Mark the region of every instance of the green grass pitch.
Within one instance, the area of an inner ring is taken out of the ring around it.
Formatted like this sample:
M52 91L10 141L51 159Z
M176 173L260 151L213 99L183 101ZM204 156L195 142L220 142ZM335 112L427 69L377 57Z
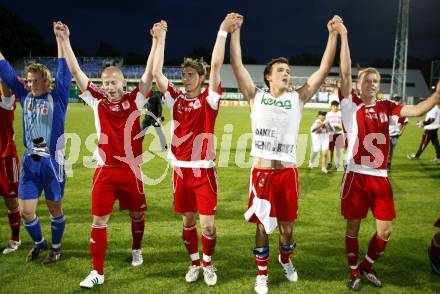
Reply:
M216 125L219 190L216 220L218 240L213 261L218 270L218 285L208 288L202 280L188 285L183 278L189 263L181 238L181 218L172 212L171 171L153 136L154 130L150 129L144 144L144 150L148 149L143 170L150 180L165 178L154 185L145 185L149 209L146 215L146 226L143 245L144 265L135 268L131 266L131 241L130 220L127 212L119 212L117 203L108 228L108 246L105 267L106 283L92 290L97 293L252 293L255 280L256 268L253 254L255 226L244 221L243 216L247 206L249 170L250 124L249 109L244 107L222 107ZM384 284L383 288L378 290L364 283L361 292L396 293L440 293L440 277L431 274L427 256L427 248L436 229L432 225L440 215L440 165L432 162L434 152L432 147L428 147L420 161L408 161L405 154L416 151L423 131L415 126L416 119L412 119L397 147L390 179L394 190L397 215L391 240L385 253L375 266ZM67 117L66 133L78 133L81 142L77 162L72 165L73 177L68 177L63 202L67 221L60 262L44 267L40 262L26 263L25 256L33 244L25 231L21 226L22 246L13 255L0 255L0 293L77 293L85 291L79 288L79 283L90 271L89 245L91 218L90 211L93 168L84 168L84 162L89 165L92 152L86 148L86 138L95 132L92 110L81 104L70 104ZM297 246L293 259L299 275L298 283L290 283L286 281L276 260L278 249L277 232L271 236L271 259L269 267L269 288L272 293L347 293L348 270L344 246L345 223L340 214L339 192L342 172L333 171L327 176L322 175L319 168L309 171L304 163L299 168L300 189L299 218L295 224L295 239ZM360 256L364 255L370 238L374 231L374 222L370 214L361 227L360 238ZM44 198L40 197L38 211L46 240L50 240L50 221ZM301 140L306 140L317 110L305 109L301 125ZM0 203L0 243L5 246L9 233L5 205ZM15 122L16 140L20 156L23 152L21 132L21 107L17 108ZM300 161L307 162L309 155L309 143L303 141L298 150ZM66 155L74 149L69 139ZM167 123L170 113L165 112Z

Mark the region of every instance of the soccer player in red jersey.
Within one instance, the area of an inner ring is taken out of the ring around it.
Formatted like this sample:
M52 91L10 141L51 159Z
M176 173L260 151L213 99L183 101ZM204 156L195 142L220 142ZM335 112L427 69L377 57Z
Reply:
M166 30L162 27L155 28L158 39L153 68L153 72L158 88L164 95L164 102L170 110L172 115L172 134L171 145L168 157L174 168L173 177L174 211L181 214L183 221L183 240L192 262L185 277L187 282L194 282L198 279L201 268L198 245L198 236L196 226L196 217L198 212L202 229L203 271L205 283L210 286L215 285L217 281L217 276L211 262L211 258L214 252L216 241L216 230L214 222L217 199L217 178L214 161L215 155L213 136L215 122L218 112L221 93L220 69L223 63L227 34L235 30L237 26L236 14L230 12L221 23L212 54L209 80L209 84L202 92L202 86L207 74L206 68L203 62L195 59L186 59L182 66L183 71L182 80L185 91L178 89L169 82L162 72L166 34Z
M433 235L431 242L431 246L428 249L428 253L430 261L431 268L433 273L437 275L440 275L440 232L438 232ZM439 228L440 228L440 218L439 218L434 225L435 226Z
M152 58L156 45L156 38L152 35L152 45L146 68L138 86L129 93L124 92L125 80L122 72L119 68L112 66L104 69L101 76L102 82L102 87L95 86L80 68L70 44L69 37L70 33L66 24L59 28L67 58L67 63L78 86L83 93L79 96L93 109L95 117L95 123L99 138L98 148L94 155L97 165L93 179L92 198L92 208L93 220L90 243L93 271L80 283L80 287L89 288L104 283L104 262L107 244L107 226L115 200L119 200L121 210L128 209L132 220L131 225L133 241L132 246L132 266L142 265L141 245L144 231L144 212L147 208L140 168L142 161L142 136L137 136L140 132L139 110L143 108L146 102L146 98L150 93L152 81Z
M2 80L0 83L1 90L0 113L0 127L2 130L0 133L0 193L4 198L5 203L8 210L8 218L11 231L11 235L6 248L3 250L3 254L8 254L16 251L21 244L19 235L20 223L20 215L18 199L18 188L19 166L19 161L14 140L14 132L13 128L14 112L16 106L15 98Z
M293 241L293 223L297 219L298 195L298 171L296 165L296 148L303 105L312 98L327 76L331 69L336 51L337 39L337 33L332 26L337 22L342 20L336 15L327 25L329 36L319 69L310 76L304 85L293 91L289 83L291 76L291 69L286 58L279 58L272 60L266 67L264 71L264 80L269 91L257 89L251 76L242 62L240 40L240 28L231 35L231 64L239 87L244 97L250 103L253 134L251 154L254 158L250 181L248 209L245 214L246 220L257 223L256 231L255 258L258 269L254 290L259 294L264 294L268 292L269 235L279 226L279 251L278 260L285 274L286 279L291 282L297 281L298 276L291 259L295 245Z
M341 202L342 214L347 222L345 243L348 260L352 275L348 285L350 290L359 290L362 275L372 284L377 287L382 287L381 282L372 268L374 263L384 252L392 232L392 221L396 216L392 191L387 172L387 159L390 146L389 130L390 116L395 115L402 117L419 116L429 111L434 105L440 101L440 81L438 84L435 93L424 101L416 105L407 105L399 104L391 100L377 100L376 96L380 87L380 74L375 68L367 68L359 71L357 84L359 96L352 88L351 62L348 43L347 31L343 23L339 23L336 27L341 37L340 67L341 75L341 86L339 94L343 123L347 133L349 143L346 155L348 166L343 181L341 191ZM361 222L367 215L370 207L376 222L376 231L370 241L365 259L358 265L358 255L359 249L358 234Z

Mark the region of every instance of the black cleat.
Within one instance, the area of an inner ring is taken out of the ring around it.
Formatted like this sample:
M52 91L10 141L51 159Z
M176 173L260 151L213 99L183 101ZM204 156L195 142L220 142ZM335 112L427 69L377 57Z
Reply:
M431 252L431 247L429 247L428 250L428 254L430 262L432 273L437 274L435 275L440 275L440 257L438 256L434 256Z
M47 242L45 241L40 245L34 245L34 247L29 251L27 256L26 259L27 262L31 262L36 260L39 256L40 252L47 249Z
M46 257L42 262L43 265L45 265L56 262L60 259L61 255L61 251L60 250L56 251L52 249L51 249L49 253Z

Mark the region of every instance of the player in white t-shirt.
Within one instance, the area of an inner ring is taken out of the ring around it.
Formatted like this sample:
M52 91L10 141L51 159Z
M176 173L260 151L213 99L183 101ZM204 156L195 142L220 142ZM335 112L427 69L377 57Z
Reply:
M336 154L335 163L336 170L342 170L342 152L345 147L345 137L342 124L342 117L341 113L339 109L339 102L335 100L331 102L330 110L326 115L326 119L330 124L331 128L329 134L329 145L330 157L329 162L327 167L329 170L332 166L332 163L334 158L334 154Z
M418 160L423 152L431 141L435 149L436 155L436 159L435 157L433 161L440 162L440 147L438 137L438 130L440 127L440 105L435 105L426 115L425 121L418 121L417 124L420 128L424 127L424 132L422 138L419 148L416 153L410 154L406 157L411 160Z
M436 92L424 101L416 105L403 105L387 99L377 100L376 96L380 88L380 73L374 68L367 68L359 71L357 86L359 90L359 96L353 89L350 54L348 44L347 30L341 22L335 25L341 37L340 67L341 77L341 86L339 95L343 122L349 141L346 156L348 163L341 190L341 212L346 220L346 235L345 242L348 262L351 272L351 277L348 284L349 289L355 291L360 288L362 274L371 284L380 288L382 284L372 266L384 252L392 232L392 222L396 215L392 191L387 172L387 159L390 146L389 132L390 116L397 115L402 117L419 116L427 112L436 104L440 102L440 82L438 82ZM367 215L370 208L376 221L376 231L369 243L367 253L364 260L358 265L359 242L358 238L361 222Z
M253 167L251 173L248 209L245 214L245 220L257 223L256 236L256 246L254 250L258 272L254 289L258 293L268 293L268 280L267 269L269 258L269 236L278 224L280 232L278 261L281 265L288 280L293 282L297 280L297 272L290 259L295 247L293 240L293 223L297 216L298 190L298 174L296 164L296 147L302 110L305 104L317 91L329 73L334 59L336 49L337 33L332 27L337 22L342 20L336 16L326 24L329 34L327 45L319 69L311 75L303 86L294 91L289 91L289 83L291 76L291 69L286 58L279 58L272 60L266 67L264 71L264 81L269 90L265 91L257 89L248 71L242 62L240 40L240 29L231 34L231 42L230 51L232 68L241 92L250 105L253 136L251 154L254 158Z
M329 148L329 132L331 128L329 121L326 120L326 115L327 113L323 111L318 111L318 118L314 122L311 127L311 150L309 164L309 169L315 168L315 160L321 151L321 157L322 165L321 169L324 174L328 174L327 165L327 156Z
M153 65L153 74L158 88L163 94L164 102L170 110L172 118L171 135L171 144L168 157L173 167L173 179L174 211L182 215L183 225L182 234L185 246L192 262L185 277L188 283L197 281L203 265L204 282L210 287L217 283L216 269L211 265L211 259L215 249L216 241L216 228L214 222L217 200L217 174L215 168L214 127L220 104L220 97L222 93L220 71L223 64L227 34L233 32L238 26L238 21L235 13L229 13L221 24L212 53L209 80L209 84L202 92L202 86L207 74L206 68L202 60L186 59L182 66L182 80L185 91L178 89L168 81L162 72L166 34L166 30L158 28L156 32L158 36L158 43ZM201 264L199 255L198 238L196 224L198 212L202 231L202 240L203 259Z

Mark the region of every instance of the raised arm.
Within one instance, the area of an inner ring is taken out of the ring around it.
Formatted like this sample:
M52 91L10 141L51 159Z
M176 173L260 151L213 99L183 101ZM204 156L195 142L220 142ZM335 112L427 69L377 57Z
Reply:
M436 87L436 91L429 97L425 100L421 102L416 105L405 105L401 110L400 115L404 117L416 116L420 116L426 113L435 106L435 105L440 103L440 81L438 81Z
M81 69L71 46L70 41L70 32L68 26L64 24L60 25L62 26L57 26L56 29L57 40L60 39L62 53L66 59L67 64L70 71L77 84L78 88L83 92L87 90L89 79L86 75Z
M337 43L337 38L338 32L334 29L334 25L338 22L342 22L339 16L335 16L328 22L327 27L329 34L327 44L320 65L319 69L310 76L302 87L298 89L299 97L304 103L311 99L316 92L322 84L330 71L333 63L336 51Z
M251 76L247 70L244 66L242 62L242 57L240 41L240 29L243 22L243 16L238 16L239 18L238 29L231 33L230 48L230 60L233 72L235 76L239 89L243 95L246 100L252 105L255 96L256 88Z
M153 29L150 29L150 34L152 37L152 43L145 70L139 82L139 89L141 93L145 96L149 93L152 87L153 75L153 61L157 44L157 38L155 38L153 33Z
M236 18L236 13L229 13L221 23L220 27L212 53L211 60L210 76L209 78L210 82L210 86L213 91L217 91L217 89L221 81L221 66L223 65L224 59L225 47L227 35L228 33L232 33L238 26L238 21Z
M340 60L340 68L341 84L340 91L341 95L345 97L352 93L352 79L351 64L351 60L348 42L348 36L346 27L341 23L337 23L335 27L339 34L341 39Z
M166 34L167 30L166 21L162 21L153 26L153 37L157 38L156 44L157 43L153 61L153 77L159 90L163 93L167 92L168 84L168 80L163 73L164 55Z
M0 89L1 101L6 107L11 108L13 107L15 99L15 97L7 86L5 82L1 80L0 83Z

